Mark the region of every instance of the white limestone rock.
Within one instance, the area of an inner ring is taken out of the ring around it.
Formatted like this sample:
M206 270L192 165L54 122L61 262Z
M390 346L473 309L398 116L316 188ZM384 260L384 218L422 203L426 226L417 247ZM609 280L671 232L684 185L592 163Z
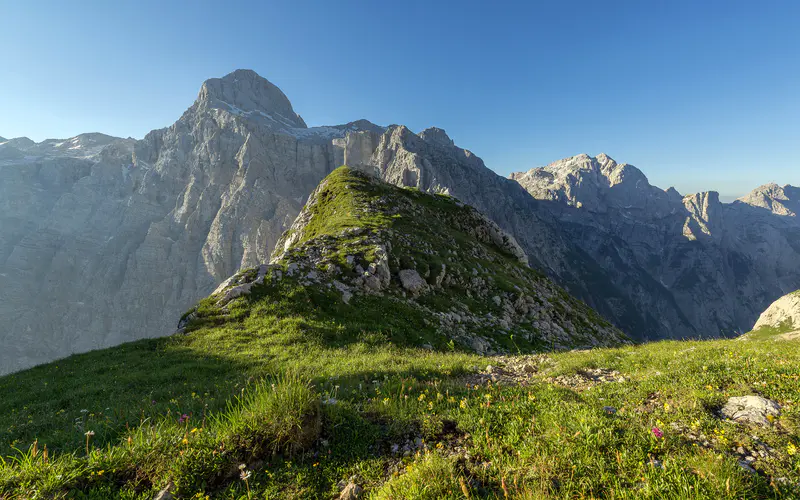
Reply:
M780 298L774 302L761 314L752 329L756 330L762 327L780 327L786 325L800 331L800 291L795 291Z
M781 406L776 402L759 396L751 395L739 397L730 397L721 411L721 416L740 423L753 425L766 426L772 425L770 420L779 417L781 413Z

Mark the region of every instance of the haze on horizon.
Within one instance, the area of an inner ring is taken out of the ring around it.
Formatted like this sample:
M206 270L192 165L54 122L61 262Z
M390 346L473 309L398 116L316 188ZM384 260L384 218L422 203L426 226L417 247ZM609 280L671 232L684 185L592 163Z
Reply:
M0 43L5 49L0 78L0 137L26 136L38 141L96 131L123 137L143 137L148 131L172 124L193 101L203 80L249 67L280 87L310 126L343 123L362 118L381 124L403 123L416 132L430 126L444 127L459 146L472 150L503 176L581 153L607 153L618 161L636 165L659 187L675 186L682 194L715 189L728 201L766 182L800 185L800 113L799 4L785 0L756 5L750 2L569 2L535 5L513 2L406 2L402 4L238 2L157 2L148 0L126 5L101 2L17 2L4 5Z

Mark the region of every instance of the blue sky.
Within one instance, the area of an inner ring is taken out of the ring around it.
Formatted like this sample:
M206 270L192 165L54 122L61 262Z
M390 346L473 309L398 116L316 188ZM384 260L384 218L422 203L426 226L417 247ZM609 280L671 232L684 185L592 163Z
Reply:
M402 123L417 131L433 125L445 128L458 145L474 151L501 175L543 165L574 154L605 152L619 161L635 164L659 187L675 186L683 193L714 189L725 195L740 195L765 182L800 183L800 1L623 1L493 2L375 1L192 2L139 0L135 2L0 0L0 137L63 138L90 131L140 138L150 130L172 124L191 103L204 79L221 76L237 68L251 68L282 88L309 125L334 124L365 118L380 124Z

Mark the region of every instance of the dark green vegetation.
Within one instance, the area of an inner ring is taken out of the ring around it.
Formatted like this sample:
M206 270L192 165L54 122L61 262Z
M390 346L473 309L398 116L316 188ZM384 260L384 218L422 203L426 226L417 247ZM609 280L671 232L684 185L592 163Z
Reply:
M436 322L437 314L459 302L475 315L500 311L480 294L521 293L516 288L549 292L555 321L580 313L581 321L592 321L584 306L549 286L510 257L494 252L447 214L465 210L452 199L387 188L341 170L330 176L325 201L310 207L312 223L299 230L292 248L250 293L221 306L219 294L200 302L184 335L137 342L69 358L0 379L0 498L149 498L172 482L172 494L182 498L334 498L351 476L374 499L430 498L795 498L800 496L800 350L797 342L732 341L672 342L526 356L547 343L537 343L536 330L483 331L495 351L506 350L513 356L477 356ZM355 262L380 259L374 240L347 231L355 226L379 232L392 248L386 255L391 272L411 267L427 278L431 291L407 301L395 279L378 294L355 293L348 304L325 277L311 283L305 271L286 276L289 265L319 254L320 273L335 272L346 282L356 275ZM782 414L767 427L751 428L719 419L718 412L729 396L760 394L782 404ZM739 448L762 451L748 472L739 465ZM456 279L437 288L434 270L441 262ZM493 280L477 288L466 288L458 276L468 274ZM405 216L409 206L419 207L416 217L439 211L441 218L424 217L424 226ZM362 210L381 198L390 206L384 211ZM588 375L595 368L611 375L602 381ZM489 363L504 385L482 372ZM425 238L433 248L407 238L410 234ZM442 258L442 249L459 252L458 258Z

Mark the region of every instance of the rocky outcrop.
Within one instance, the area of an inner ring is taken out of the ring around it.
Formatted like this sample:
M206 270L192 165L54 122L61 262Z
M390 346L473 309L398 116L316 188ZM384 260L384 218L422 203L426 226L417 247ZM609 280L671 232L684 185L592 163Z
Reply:
M617 163L606 155L580 155L512 176L557 219L566 236L602 266L640 311L654 311L655 330L660 337L690 337L731 336L747 331L768 304L787 290L800 287L800 222L794 215L800 201L800 191L792 186L765 185L731 204L721 203L716 192L699 193L683 197L671 188L665 191L650 185L645 176L633 166Z
M764 327L769 327L790 330L800 330L800 291L795 291L780 298L771 304L759 317L752 329L757 330Z

